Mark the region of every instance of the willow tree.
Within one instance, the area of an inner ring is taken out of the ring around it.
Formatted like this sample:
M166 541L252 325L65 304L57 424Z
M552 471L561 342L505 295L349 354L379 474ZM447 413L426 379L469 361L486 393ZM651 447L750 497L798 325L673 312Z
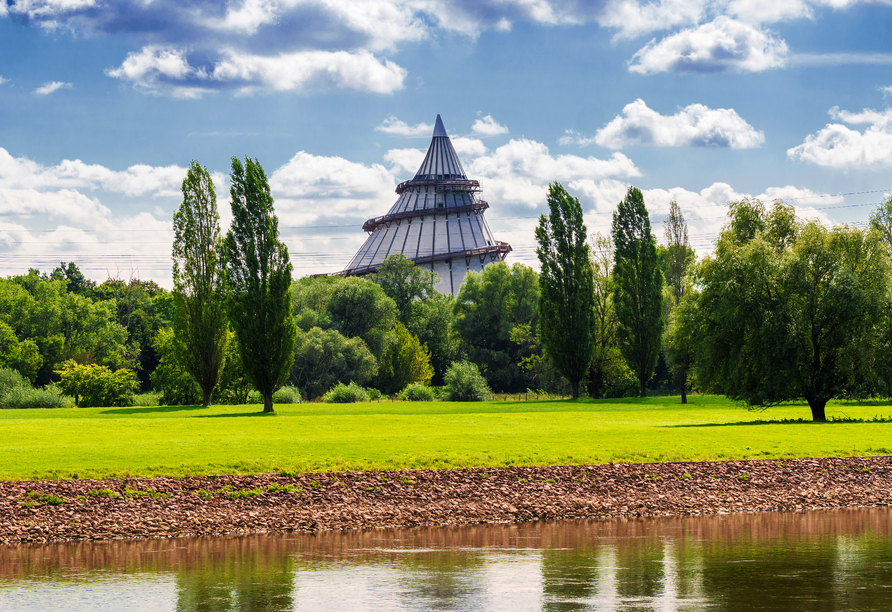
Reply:
M614 286L614 306L618 323L618 339L623 356L639 382L641 398L646 396L646 385L652 375L658 359L664 322L662 297L663 277L659 265L655 240L641 191L634 187L630 187L624 200L619 203L617 211L613 215L612 231L615 248L613 276Z
M292 279L292 271L287 248L278 238L278 221L273 208L273 200L266 176L259 162L246 157L244 165L233 156L230 193L233 221L225 239L226 271L230 320L237 340L247 376L263 398L265 412L273 412L272 395L286 382L292 364L296 330L289 291Z
M173 218L174 239L172 248L173 270L173 297L174 309L173 324L175 349L180 363L201 389L203 405L209 405L213 391L218 384L225 359L228 323L225 310L225 292L221 254L221 235L214 186L208 170L193 160L182 184L183 200Z
M538 242L537 253L541 266L539 281L539 335L547 352L556 368L570 383L574 399L579 396L580 383L587 373L595 349L594 279L582 209L578 199L572 196L557 182L549 186L547 200L550 215L541 215L535 233Z

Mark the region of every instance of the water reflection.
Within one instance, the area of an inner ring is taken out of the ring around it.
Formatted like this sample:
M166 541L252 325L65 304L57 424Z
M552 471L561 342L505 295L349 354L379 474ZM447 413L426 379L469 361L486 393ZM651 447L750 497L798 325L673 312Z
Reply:
M643 610L666 611L713 610L732 612L739 610L892 610L892 509L868 509L788 514L730 515L700 518L582 521L328 533L106 542L57 545L0 546L0 610L88 610L113 609L198 611L287 610Z

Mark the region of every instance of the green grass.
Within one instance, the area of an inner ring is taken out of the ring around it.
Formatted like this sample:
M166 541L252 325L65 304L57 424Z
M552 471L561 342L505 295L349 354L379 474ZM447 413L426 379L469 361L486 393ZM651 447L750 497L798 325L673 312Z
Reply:
M693 396L686 407L675 397L597 401L501 401L474 403L425 402L344 404L306 404L277 406L275 415L262 415L259 406L104 408L0 411L0 479L183 475L359 469L567 464L593 462L639 462L891 454L892 450L892 422L843 422L816 424L798 420L811 418L807 405L780 406L761 413L750 412L721 396ZM892 405L876 402L860 404L838 402L828 406L828 416L865 420L892 415Z

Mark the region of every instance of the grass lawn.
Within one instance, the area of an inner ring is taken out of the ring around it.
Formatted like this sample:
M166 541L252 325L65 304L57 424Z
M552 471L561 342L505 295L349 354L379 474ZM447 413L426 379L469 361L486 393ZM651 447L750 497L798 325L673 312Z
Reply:
M754 414L720 396L692 396L684 407L676 397L646 399L459 403L422 403L308 404L276 406L276 414L263 415L258 406L92 408L33 410L0 410L0 479L183 475L284 471L524 465L866 455L892 454L892 405L881 403L834 403L828 406L828 417L885 418L885 422L811 424L807 422L783 423L784 419L809 419L807 404L783 406Z

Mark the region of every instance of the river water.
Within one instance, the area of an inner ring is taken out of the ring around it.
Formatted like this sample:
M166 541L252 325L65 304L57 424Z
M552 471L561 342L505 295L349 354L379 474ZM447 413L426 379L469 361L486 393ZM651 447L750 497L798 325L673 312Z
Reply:
M871 508L850 510L727 515L687 518L559 521L516 524L374 530L309 534L281 534L42 545L0 546L0 610L63 611L136 610L142 611L367 610L533 610L574 611L578 610L731 611L743 610L820 611L892 610L892 508Z

